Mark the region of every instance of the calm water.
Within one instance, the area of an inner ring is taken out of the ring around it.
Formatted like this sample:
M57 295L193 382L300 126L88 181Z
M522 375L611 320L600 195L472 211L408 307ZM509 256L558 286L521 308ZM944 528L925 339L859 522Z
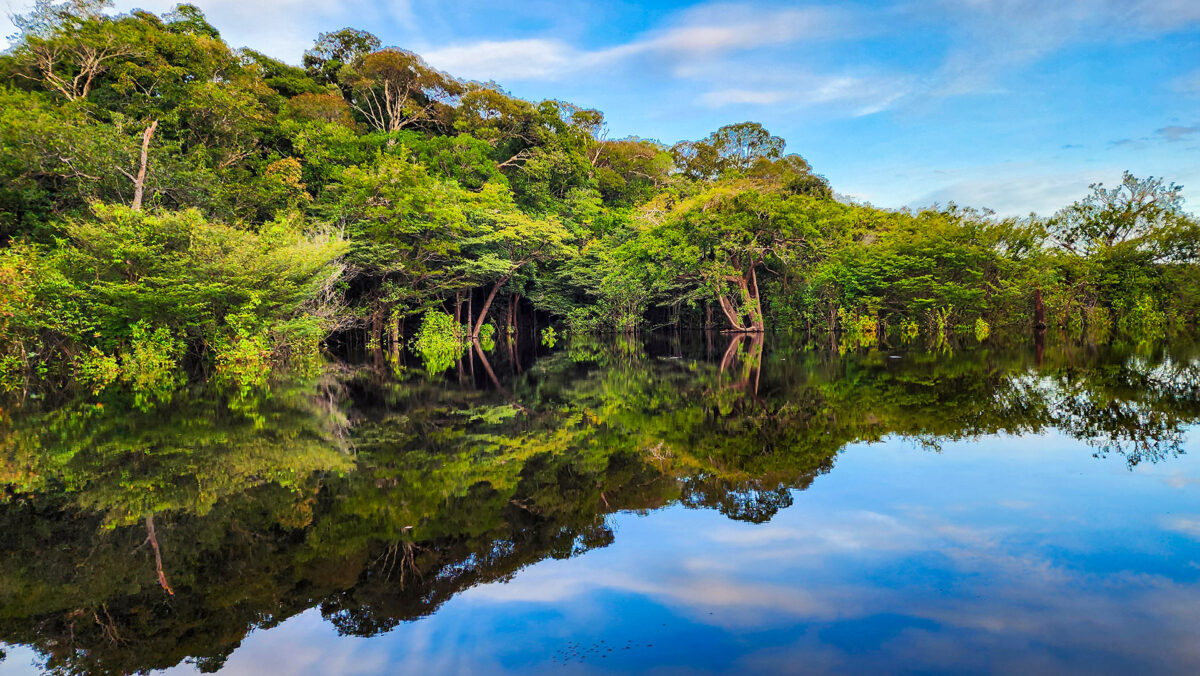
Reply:
M694 335L597 343L577 341L476 355L436 376L375 361L250 395L196 388L145 412L116 396L0 408L0 676L55 670L70 673L191 672L324 674L1142 672L1200 672L1200 458L1193 426L1200 417L1200 352L1191 347L1103 349L1060 346L840 355Z

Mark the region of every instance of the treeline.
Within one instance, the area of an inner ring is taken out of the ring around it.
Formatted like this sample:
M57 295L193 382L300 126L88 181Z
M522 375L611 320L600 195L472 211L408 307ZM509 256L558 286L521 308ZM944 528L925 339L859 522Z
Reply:
M1183 210L1179 186L1127 175L1117 188L1094 186L1092 194L1050 218L1005 219L955 206L913 213L845 203L799 154L786 154L784 140L751 122L725 126L703 139L667 145L639 138L609 139L602 113L558 101L529 102L510 96L493 83L467 82L438 71L411 52L386 46L368 32L350 29L321 34L297 68L250 49L231 49L194 5L181 5L168 14L107 15L108 0L38 1L31 13L14 18L20 33L0 64L0 383L10 391L36 382L74 380L97 390L122 381L150 400L168 398L188 369L252 389L277 364L310 365L330 334L356 331L373 348L397 351L423 318L452 344L509 333L530 311L579 331L629 331L667 324L746 331L788 330L856 347L886 341L985 339L995 329L1029 329L1038 323L1103 340L1114 331L1149 339L1194 323L1200 310L1196 219Z

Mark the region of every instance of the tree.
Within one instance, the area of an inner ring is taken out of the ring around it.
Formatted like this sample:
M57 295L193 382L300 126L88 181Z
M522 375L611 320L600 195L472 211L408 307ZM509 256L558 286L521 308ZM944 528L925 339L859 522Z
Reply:
M760 159L777 159L781 157L786 143L781 137L771 135L761 124L753 122L745 122L721 127L710 136L710 142L716 148L721 160L723 171L746 172Z
M193 4L178 4L174 10L163 17L166 21L166 29L172 32L196 35L216 40L220 39L219 31L209 23L201 10Z
M633 205L646 201L667 182L672 164L671 155L659 144L647 140L632 138L614 141L602 141L596 144L593 164L599 190L609 204Z
M311 77L321 83L339 85L339 75L343 67L352 63L359 58L380 48L382 44L379 38L366 31L349 28L344 28L340 30L320 34L313 47L305 52L302 59L302 64Z
M442 113L451 101L463 92L463 87L458 81L430 67L417 54L394 48L389 48L362 56L340 70L339 80L351 104L366 120L371 127L379 131L394 132L412 125L428 126L433 123L448 121Z
M1112 188L1105 188L1103 182L1090 185L1091 194L1059 212L1047 224L1051 236L1056 243L1071 254L1089 256L1125 243L1150 252L1164 260L1184 255L1190 258L1195 252L1179 247L1186 243L1170 236L1178 228L1186 226L1189 219L1183 208L1182 186L1153 177L1138 179L1126 170L1120 184Z
M332 212L350 236L351 248L348 258L351 276L368 281L376 322L381 324L387 312L398 308L404 313L418 311L438 301L443 293L457 287L457 266L462 258L460 252L470 231L462 210L463 192L456 184L431 177L424 167L412 160L408 150L402 147L398 153L384 156L373 166L353 166L341 172L339 183L333 190Z
M765 328L758 269L769 261L792 266L801 260L819 233L821 210L815 209L811 198L795 197L736 183L717 186L680 204L659 224L652 227L648 232L663 231L678 233L668 240L682 243L667 253L678 275L689 280L692 287L702 296L716 300L732 330L740 332L762 332Z
M464 242L464 248L469 254L459 266L465 277L476 283L490 283L491 287L479 312L477 321L471 330L471 337L478 338L487 318L487 314L497 293L517 272L530 263L550 261L565 258L572 253L570 232L553 216L534 218L518 210L509 191L495 184L488 184L478 193L469 195L464 207L472 232Z
M723 126L701 141L683 141L672 146L672 153L679 171L689 178L696 180L713 180L728 173L745 173L762 160L777 160L783 156L785 141L781 138L770 134L761 124L752 121Z
M305 93L294 97L285 104L281 113L284 118L293 120L319 122L330 124L338 124L351 129L355 127L353 115L350 107L342 97L335 94L321 93Z
M22 68L21 74L28 79L39 81L49 90L57 93L70 101L86 98L100 76L107 72L118 60L138 53L138 47L126 36L110 29L111 22L101 12L112 4L110 0L73 0L56 5L49 0L38 0L29 14L13 16L13 21L20 31L14 38L17 42L14 53Z
M454 128L485 141L511 156L523 148L542 144L546 141L547 130L538 123L538 111L531 103L507 95L493 85L467 84L455 110ZM506 148L514 142L521 147L515 148ZM502 163L509 158L498 158Z

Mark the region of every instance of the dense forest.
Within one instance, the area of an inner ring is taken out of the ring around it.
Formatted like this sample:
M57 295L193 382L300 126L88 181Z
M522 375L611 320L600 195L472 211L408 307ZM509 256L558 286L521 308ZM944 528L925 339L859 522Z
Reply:
M397 356L406 343L429 356L496 340L534 317L552 332L627 332L669 325L755 333L771 330L846 349L913 342L985 341L994 333L1045 329L1102 342L1115 335L1151 340L1193 325L1200 316L1200 223L1184 210L1180 185L1127 174L1118 186L1099 186L1055 215L1016 219L952 205L919 211L881 209L844 199L781 139L752 121L723 126L705 138L669 144L638 138L609 139L602 113L557 100L530 102L510 96L494 83L462 81L360 29L320 34L299 67L226 44L196 6L180 5L170 14L106 14L108 0L38 1L30 13L13 17L19 30L0 66L0 387L24 392L37 383L76 384L97 391L118 383L146 402L168 399L190 373L252 389L279 363L305 370L333 337Z

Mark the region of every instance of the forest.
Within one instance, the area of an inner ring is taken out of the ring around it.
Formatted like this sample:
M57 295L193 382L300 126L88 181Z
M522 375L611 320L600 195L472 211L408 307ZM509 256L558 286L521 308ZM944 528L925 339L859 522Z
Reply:
M92 391L125 387L142 404L168 400L187 380L201 377L249 392L278 367L312 369L327 345L357 345L395 358L408 347L424 355L454 354L540 323L548 335L633 332L665 327L782 333L843 350L915 343L980 342L1042 330L1099 343L1118 337L1145 342L1186 330L1200 318L1200 222L1184 208L1182 187L1164 179L1127 174L1116 186L1099 184L1054 215L1009 218L952 204L917 211L884 209L846 199L782 139L753 121L729 124L700 139L668 143L635 137L610 138L602 112L559 101L530 102L509 95L497 84L461 80L362 30L347 28L318 35L299 66L227 44L195 5L182 4L163 16L141 11L112 16L108 0L38 1L30 12L13 18L19 31L0 64L0 389L17 393L50 385Z

